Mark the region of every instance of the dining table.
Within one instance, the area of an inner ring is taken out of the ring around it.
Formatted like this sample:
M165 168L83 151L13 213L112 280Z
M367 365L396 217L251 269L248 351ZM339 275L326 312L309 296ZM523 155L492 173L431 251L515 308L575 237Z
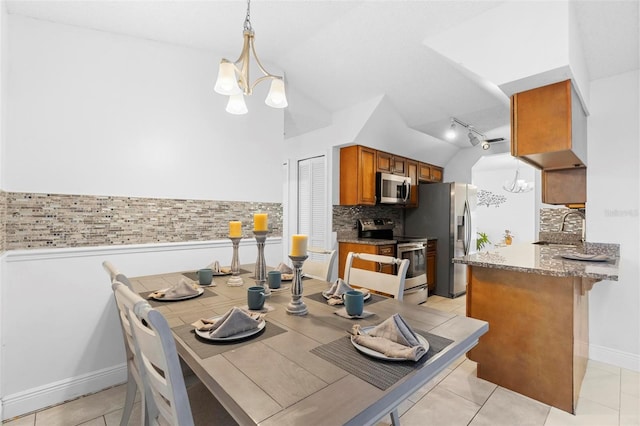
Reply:
M307 315L293 315L287 312L287 306L292 298L292 281L283 281L280 289L272 289L264 304L265 326L260 332L239 340L211 341L196 335L192 324L199 319L220 316L234 307L247 308L247 288L255 285L253 264L239 266L244 285L228 286L229 275L215 275L211 286L205 286L202 294L192 299L173 301L149 299L149 303L165 316L174 334L178 354L240 425L373 425L393 412L392 423L398 423L397 408L404 401L477 344L480 337L489 330L487 322L373 294L365 300L364 309L368 317L360 319L346 318L335 313L344 306L328 304L323 294L332 284L308 276L302 279L302 300L307 306ZM429 342L428 353L417 361L388 359L385 355L368 353L352 343L350 331L355 323L365 327L379 324L394 314L399 314L414 331ZM136 292L146 298L154 291L167 288L185 278L198 280L193 270L129 278Z

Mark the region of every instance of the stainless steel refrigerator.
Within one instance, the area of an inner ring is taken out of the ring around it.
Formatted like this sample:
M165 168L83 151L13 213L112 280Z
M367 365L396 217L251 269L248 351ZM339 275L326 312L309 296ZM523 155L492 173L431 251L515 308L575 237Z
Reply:
M477 202L477 190L475 186L463 183L436 183L432 184L422 184L418 186L419 195L417 208L405 210L405 234L437 238L436 284L435 294L444 297L454 298L466 293L466 265L451 263L452 257L461 257L476 251L476 241L475 214Z

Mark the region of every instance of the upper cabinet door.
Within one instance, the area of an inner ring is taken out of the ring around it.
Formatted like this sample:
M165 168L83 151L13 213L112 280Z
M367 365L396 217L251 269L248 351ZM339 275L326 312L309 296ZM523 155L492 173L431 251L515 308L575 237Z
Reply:
M362 146L352 146L340 149L340 205L376 205L376 151L372 149Z
M514 94L511 98L511 151L512 155L520 158L537 168L544 169L560 169L586 166L586 119L584 111L577 95L571 85L572 81L569 80Z

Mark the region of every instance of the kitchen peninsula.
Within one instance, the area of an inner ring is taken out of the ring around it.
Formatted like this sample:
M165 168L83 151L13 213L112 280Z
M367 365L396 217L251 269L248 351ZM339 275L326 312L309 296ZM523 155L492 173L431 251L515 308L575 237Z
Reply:
M467 264L469 269L467 288L467 316L489 322L489 331L480 340L479 345L467 354L470 359L477 362L477 376L570 413L574 413L588 358L588 292L596 282L604 280L618 281L619 246L614 244L599 244L586 242L584 246L517 244L453 259L454 263ZM561 254L604 254L611 260L603 262L589 262L563 259Z

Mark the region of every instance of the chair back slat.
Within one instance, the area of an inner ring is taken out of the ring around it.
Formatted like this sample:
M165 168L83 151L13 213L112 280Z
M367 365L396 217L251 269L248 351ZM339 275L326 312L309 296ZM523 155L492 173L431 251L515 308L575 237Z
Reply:
M166 319L145 300L122 283L114 283L114 290L116 298L126 314L133 338L136 355L140 362L140 369L145 387L146 400L150 419L155 419L159 417L171 425L182 426L190 426L194 424L183 375L172 334Z
M337 254L336 250L329 250L314 248L308 248L309 258L304 262L303 269L304 274L317 279L331 282L333 280L331 276ZM319 258L325 258L322 260L316 260Z
M406 276L409 264L409 259L400 259L389 256L350 252L347 256L345 267L344 276L345 282L351 286L361 287L391 295L398 300L402 300L404 291ZM353 259L359 259L368 262L372 262L378 264L397 265L397 270L395 274L391 274L358 268L353 266Z

